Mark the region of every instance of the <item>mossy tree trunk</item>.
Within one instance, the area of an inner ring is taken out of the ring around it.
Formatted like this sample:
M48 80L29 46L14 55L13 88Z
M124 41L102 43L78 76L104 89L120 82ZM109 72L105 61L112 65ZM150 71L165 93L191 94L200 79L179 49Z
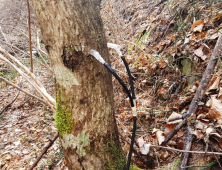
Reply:
M54 72L56 80L56 113L55 117L56 125L60 138L68 168L78 170L78 169L93 170L98 169L102 170L108 168L105 166L119 166L110 169L123 169L116 161L122 161L121 157L122 153L118 143L118 135L114 116L112 87L111 76L103 66L89 54L90 49L96 49L104 58L109 63L107 46L102 21L100 15L100 0L32 0L32 6L35 12L42 34L44 43L48 52L50 58L51 66ZM113 154L115 154L116 160Z

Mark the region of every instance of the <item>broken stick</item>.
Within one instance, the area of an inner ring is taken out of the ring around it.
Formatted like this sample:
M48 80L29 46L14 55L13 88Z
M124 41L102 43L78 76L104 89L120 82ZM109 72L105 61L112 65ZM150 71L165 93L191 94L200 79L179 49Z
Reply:
M38 163L41 159L42 157L52 145L54 142L58 137L59 136L58 133L53 137L52 141L51 139L50 142L46 145L48 146L44 147L43 151L40 153L35 161L30 167L28 170L32 170Z
M11 102L4 107L0 112L0 116L4 111L4 110L10 106L17 98L20 92L19 90Z

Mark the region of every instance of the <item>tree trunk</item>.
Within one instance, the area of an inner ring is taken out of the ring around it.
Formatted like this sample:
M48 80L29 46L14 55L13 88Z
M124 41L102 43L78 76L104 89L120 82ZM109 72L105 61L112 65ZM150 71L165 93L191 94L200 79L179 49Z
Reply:
M74 170L83 169L87 170L104 169L123 169L125 162L125 158L122 153L118 143L118 134L114 116L113 99L111 76L103 66L89 54L90 49L95 49L101 54L105 61L109 63L108 54L105 35L102 22L100 15L100 0L32 0L32 4L42 33L44 43L49 54L52 70L54 71L56 82L56 107L55 122L69 170L76 169Z

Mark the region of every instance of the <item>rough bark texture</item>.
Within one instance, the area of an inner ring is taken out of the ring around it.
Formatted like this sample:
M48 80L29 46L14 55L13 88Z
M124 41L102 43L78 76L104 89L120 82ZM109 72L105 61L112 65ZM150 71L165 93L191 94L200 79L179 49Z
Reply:
M107 168L109 162L117 167L116 161L121 154L118 143L118 138L113 109L113 100L111 76L108 72L99 62L89 55L89 49L95 49L104 57L105 61L109 63L105 36L99 10L100 0L32 0L32 5L36 14L37 19L41 29L44 43L50 57L51 65L55 75L56 81L56 89L57 93L56 98L57 99L55 120L60 139L69 170L74 169L76 170L81 169L90 170ZM115 156L117 159L113 159Z

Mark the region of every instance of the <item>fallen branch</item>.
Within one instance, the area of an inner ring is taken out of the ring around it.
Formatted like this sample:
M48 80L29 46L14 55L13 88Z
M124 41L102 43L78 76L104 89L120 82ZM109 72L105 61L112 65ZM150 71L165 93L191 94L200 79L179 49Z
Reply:
M164 149L170 150L183 153L187 153L200 154L204 154L208 155L206 154L218 155L222 155L222 153L220 152L212 152L198 151L189 151L177 149L168 147L161 146L155 145L150 145L150 147L152 147Z
M55 107L54 109L55 106L50 104L48 101L45 101L38 97L24 90L18 86L12 83L4 78L0 76L0 80L1 80L7 83L21 91L30 96L37 99L38 100L46 105L47 105L51 108L54 113L55 113Z
M4 107L0 112L0 116L4 111L5 109L9 107L13 102L14 104L14 102L17 98L20 92L19 90L11 102Z
M161 145L163 146L167 144L167 142L169 142L178 131L187 123L187 120L186 119L184 120L178 125L176 127L165 139L163 143Z
M14 110L20 108L22 106L32 98L30 97L27 99L22 103L17 106L16 106L10 109Z
M47 145L47 147L46 145L41 153L40 153L35 161L28 170L32 170L38 163L41 159L42 157L52 145L54 142L58 137L59 136L58 133L53 137L52 141L51 139L50 141Z
M218 59L222 54L222 36L220 35L218 39L212 55L205 71L200 83L198 87L195 95L191 103L188 111L187 114L183 115L183 118L187 119L189 122L188 127L188 135L187 135L183 150L190 150L192 144L193 136L192 132L194 131L194 125L196 118L196 112L198 107L198 103L201 102L205 94L205 92L210 81L213 75L214 70L216 66ZM186 154L182 154L181 157L180 170L181 170L186 166L188 161L189 153L184 153Z
M206 69L202 79L194 97L190 105L188 112L180 117L178 117L175 119L171 119L168 121L172 121L177 120L183 118L184 120L178 125L176 127L165 139L165 140L162 144L162 145L166 145L166 144L179 130L180 129L186 124L188 120L191 122L190 119L193 115L194 116L198 107L198 104L202 99L205 93L206 88L210 81L211 80L213 71L217 63L218 58L221 54L221 50L217 48L222 42L221 35L220 38L218 40L214 50L211 58Z
M39 36L40 30L37 30L37 43L36 41L37 45L37 51L39 51L46 55L47 55L47 53L41 49L39 38Z
M52 105L55 105L55 99L47 93L47 92L43 85L35 76L32 72L17 59L8 53L3 49L0 46L0 52L1 52L10 59L14 62L21 68L26 72L27 73L25 73L14 64L12 63L6 58L2 55L0 53L0 58L8 63L15 69L35 88L38 92L38 93L42 95L42 97L49 101Z

